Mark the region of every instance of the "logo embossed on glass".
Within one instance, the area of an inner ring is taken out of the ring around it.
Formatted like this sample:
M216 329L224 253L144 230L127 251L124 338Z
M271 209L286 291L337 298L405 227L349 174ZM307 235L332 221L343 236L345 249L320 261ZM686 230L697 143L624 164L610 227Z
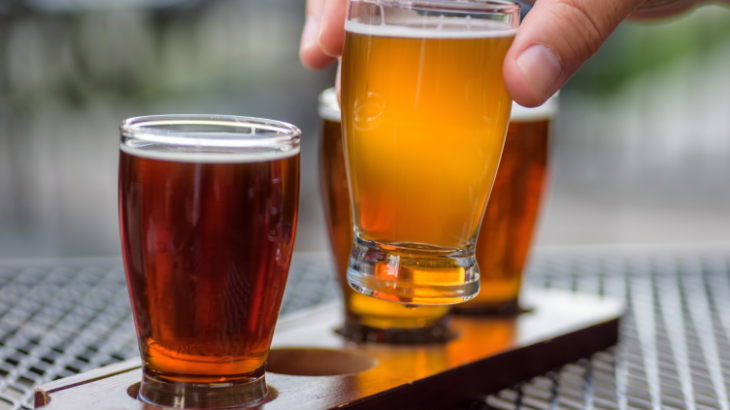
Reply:
M359 130L371 130L379 126L383 121L385 109L385 104L384 100L378 93L368 92L364 99L356 98L354 112L355 128Z

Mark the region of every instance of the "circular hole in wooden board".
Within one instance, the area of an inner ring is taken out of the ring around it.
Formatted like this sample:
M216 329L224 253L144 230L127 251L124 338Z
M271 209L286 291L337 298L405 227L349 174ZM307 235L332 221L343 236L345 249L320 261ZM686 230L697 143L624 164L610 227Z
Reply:
M266 371L274 373L299 376L331 376L358 373L377 367L378 362L375 358L364 353L345 350L309 348L279 348L270 350L267 362Z

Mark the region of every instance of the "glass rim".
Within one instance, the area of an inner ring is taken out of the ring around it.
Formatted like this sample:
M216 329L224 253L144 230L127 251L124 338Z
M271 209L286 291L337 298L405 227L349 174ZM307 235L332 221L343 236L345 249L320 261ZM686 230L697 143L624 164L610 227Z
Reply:
M153 159L180 162L222 163L259 162L282 159L299 154L301 131L295 126L284 122L259 118L225 115L180 114L178 115L158 115L129 118L121 123L120 128L121 139L119 149L128 154Z
M283 148L289 145L299 145L302 130L291 124L280 121L251 117L227 115L192 114L173 114L169 115L154 115L134 117L126 119L119 125L123 144L126 140L133 139L139 143L148 143L164 145L176 145L190 147L215 148L240 148L263 147L275 148L279 146ZM208 130L182 129L187 126L209 127Z
M461 11L487 13L504 14L519 13L520 9L520 4L511 0L352 0L367 3L371 3L384 6L406 7L418 9L441 11Z

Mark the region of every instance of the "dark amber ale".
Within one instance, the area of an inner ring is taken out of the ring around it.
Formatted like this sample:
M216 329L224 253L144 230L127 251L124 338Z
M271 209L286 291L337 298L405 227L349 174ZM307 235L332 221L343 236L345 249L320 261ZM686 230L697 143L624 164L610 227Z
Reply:
M264 150L257 154L219 156L218 147L203 155L151 150L134 150L122 144L119 175L119 199L122 242L129 290L146 376L158 381L182 384L232 386L262 378L287 279L295 233L298 198L299 154L282 155Z
M447 306L423 306L417 309L409 309L397 303L382 300L367 296L353 290L347 283L347 270L353 237L350 195L345 167L340 112L334 89L328 89L321 94L319 111L322 118L319 165L320 177L320 188L332 253L345 307L345 322L340 333L354 340L404 344L425 343L443 340L449 336L446 327L446 315L451 309Z
M548 157L548 138L551 120L557 112L557 101L555 96L543 106L530 109L514 105L500 164L481 227L476 249L476 256L481 274L481 291L473 300L456 306L461 313L510 314L519 311L518 298L522 280L523 270L530 248L546 180Z

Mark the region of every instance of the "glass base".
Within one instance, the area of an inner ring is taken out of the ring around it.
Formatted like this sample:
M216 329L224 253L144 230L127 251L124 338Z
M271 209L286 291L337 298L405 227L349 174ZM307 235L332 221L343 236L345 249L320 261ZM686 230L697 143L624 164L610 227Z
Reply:
M412 328L392 328L384 329L368 326L361 324L356 316L351 315L347 315L343 327L335 331L339 334L348 339L359 343L363 342L402 345L410 345L435 344L444 343L455 338L456 334L448 329L448 317L443 317L439 319L434 323L426 327Z
M413 306L426 305L444 305L460 303L471 299L479 293L479 271L473 251L458 252L413 245L387 246L365 241L356 236L350 257L347 275L349 285L356 291L376 298Z
M148 403L176 408L201 409L244 407L251 405L255 405L267 396L267 387L263 375L257 378L249 378L238 382L184 383L178 383L162 379L149 370L145 365L138 398Z

